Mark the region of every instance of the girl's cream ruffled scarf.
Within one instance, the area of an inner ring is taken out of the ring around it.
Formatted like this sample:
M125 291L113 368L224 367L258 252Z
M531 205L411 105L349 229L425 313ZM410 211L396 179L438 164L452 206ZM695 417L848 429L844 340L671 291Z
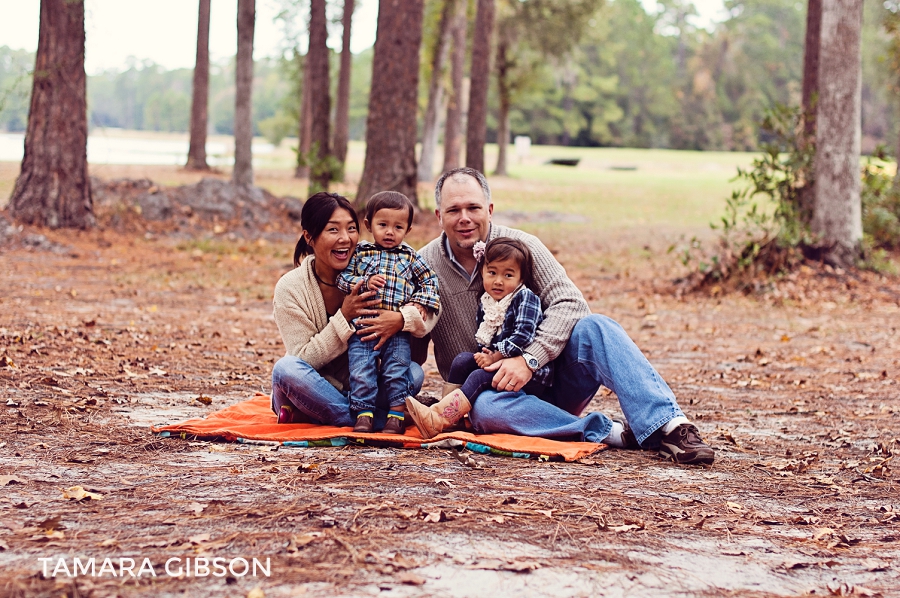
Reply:
M484 318L477 331L475 337L477 342L482 346L489 347L494 337L502 328L506 313L515 295L524 287L521 283L513 292L504 297L499 302L489 295L486 291L481 297L481 302L484 313Z

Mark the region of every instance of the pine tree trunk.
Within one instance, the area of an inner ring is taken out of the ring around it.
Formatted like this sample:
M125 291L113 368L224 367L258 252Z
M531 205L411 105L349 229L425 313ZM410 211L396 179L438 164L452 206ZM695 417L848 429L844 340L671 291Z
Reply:
M236 87L234 133L235 145L232 182L237 185L249 187L253 185L252 153L252 139L253 135L252 120L253 44L255 21L255 0L238 0L237 17L238 40L236 66Z
M443 84L445 67L449 51L451 29L450 25L455 11L455 5L458 0L445 0L438 29L438 34L435 40L431 77L429 88L428 101L424 117L421 153L418 168L418 180L424 182L433 180L434 155L437 149L438 133L438 119L440 107L443 103L444 84Z
M509 112L511 104L510 91L508 77L510 65L506 40L501 36L497 50L497 75L499 102L497 142L498 146L498 155L496 168L494 174L500 176L507 176L507 154L509 139Z
M804 68L803 72L801 108L803 112L804 135L799 142L804 143L815 142L816 128L816 108L815 103L818 97L819 81L819 63L822 11L822 0L808 0L808 6L804 52ZM798 191L799 215L803 222L808 223L811 217L815 195L815 180L813 176L808 176L806 184Z
M366 131L366 152L363 172L356 198L357 207L362 208L369 197L378 191L393 190L406 194L417 206L417 172L415 150L416 141L417 99L423 12L423 0L380 0L373 63L373 71Z
M303 61L301 89L301 104L299 121L298 140L298 162L295 172L295 178L307 178L309 175L309 168L305 161L308 156L311 145L310 141L312 124L310 106L310 92L308 84L308 78L306 70L306 65L308 64L307 57L304 57Z
M342 20L343 30L339 77L337 92L337 100L333 149L334 156L341 167L341 176L345 165L349 138L349 102L351 75L352 56L350 48L352 18L354 10L354 0L345 0Z
M451 58L451 82L448 90L447 107L444 140L444 161L442 171L447 171L459 167L461 163L460 156L462 145L462 119L464 111L464 84L467 31L467 0L457 0L456 9L451 27L451 35L453 47Z
M817 106L815 173L816 179L811 226L812 233L818 234L825 250L825 260L835 265L853 266L859 253L862 236L860 190L860 172L861 46L862 0L824 0L822 4L821 37L819 72L819 95Z
M207 136L208 118L209 72L209 39L210 17L210 0L199 0L199 11L196 62L193 77L192 103L190 125L190 144L186 168L190 170L209 170L205 148Z
M309 48L307 55L305 84L309 91L309 116L311 120L310 137L310 148L313 153L310 169L309 191L311 195L319 191L326 190L331 179L331 171L326 161L330 153L330 96L329 73L329 51L327 47L327 21L325 0L312 0L310 11Z
M495 7L494 0L477 0L477 12L473 42L470 76L471 80L466 141L466 166L484 173L484 146L486 142L487 122L487 109L488 91L491 69L490 59L491 41L494 25Z
M815 135L815 113L814 98L818 95L819 61L822 11L822 0L808 0L808 6L804 52L804 63L802 87L802 108L807 117L805 121L805 131L810 135Z
M94 225L91 191L87 163L87 138L88 132L86 100L84 5L81 0L42 0L40 7L40 25L29 114L22 165L9 204L9 214L20 222L57 228L88 228Z

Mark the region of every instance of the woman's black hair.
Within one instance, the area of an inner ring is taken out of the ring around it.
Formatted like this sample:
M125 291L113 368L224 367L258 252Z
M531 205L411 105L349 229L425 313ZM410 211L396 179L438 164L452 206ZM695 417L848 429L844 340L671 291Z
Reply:
M358 217L353 206L347 198L335 193L320 192L313 195L304 203L301 213L301 229L309 234L314 242L320 235L336 210L343 209L350 214L358 230L359 224ZM293 261L295 267L299 265L303 257L312 252L303 235L301 231L300 238L296 244Z
M414 215L414 208L412 203L407 196L399 192L393 191L382 191L371 196L367 202L366 207L366 219L371 224L374 216L380 209L408 209L408 227L411 227Z
M537 294L534 287L533 272L533 257L527 245L521 241L507 237L498 237L488 242L485 248L483 268L492 262L510 259L516 262L520 270L523 284Z

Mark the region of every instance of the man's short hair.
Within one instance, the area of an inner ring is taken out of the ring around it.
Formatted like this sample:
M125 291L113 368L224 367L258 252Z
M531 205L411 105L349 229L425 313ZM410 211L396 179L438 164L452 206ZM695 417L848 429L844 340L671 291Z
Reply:
M435 201L437 209L440 209L441 201L442 187L447 179L452 179L457 182L463 182L463 177L468 176L473 178L478 182L482 189L486 201L489 205L491 202L491 192L487 181L485 177L482 173L475 169L467 167L461 167L445 171L438 179L435 186Z

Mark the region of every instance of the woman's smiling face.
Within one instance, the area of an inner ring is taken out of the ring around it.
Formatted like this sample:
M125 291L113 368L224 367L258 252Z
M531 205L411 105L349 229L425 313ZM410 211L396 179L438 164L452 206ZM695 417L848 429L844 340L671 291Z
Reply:
M315 239L311 239L304 230L307 242L312 249L319 266L325 266L337 271L343 270L348 264L359 239L359 231L352 215L342 208L337 208L332 214L320 235Z

